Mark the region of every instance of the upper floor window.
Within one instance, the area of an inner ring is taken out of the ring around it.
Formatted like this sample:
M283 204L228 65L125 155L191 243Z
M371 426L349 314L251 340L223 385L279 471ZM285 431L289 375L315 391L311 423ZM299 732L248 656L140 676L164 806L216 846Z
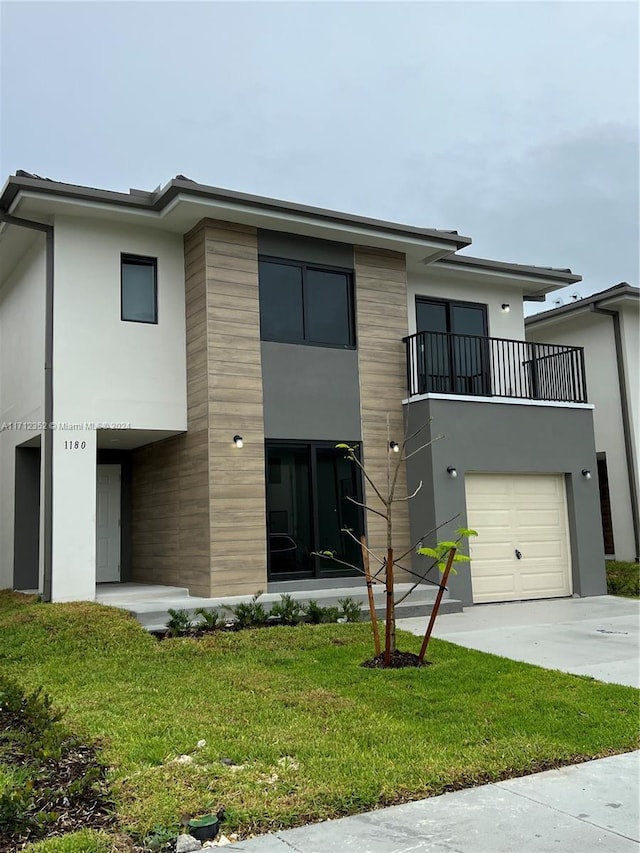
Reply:
M430 299L417 296L416 303L416 332L448 333L462 335L487 336L487 309L485 304Z
M260 313L261 339L272 341L311 344L334 347L355 347L353 297L353 277L351 272L340 268L324 267L287 260L259 258Z
M146 323L157 323L157 260L153 258L121 254L121 320Z

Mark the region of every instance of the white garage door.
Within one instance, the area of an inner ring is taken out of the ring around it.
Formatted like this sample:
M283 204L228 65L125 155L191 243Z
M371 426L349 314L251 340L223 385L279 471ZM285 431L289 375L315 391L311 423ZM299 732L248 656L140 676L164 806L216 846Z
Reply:
M466 474L465 481L468 526L479 533L470 541L471 573L474 603L570 596L572 590L565 487L563 475L487 474Z

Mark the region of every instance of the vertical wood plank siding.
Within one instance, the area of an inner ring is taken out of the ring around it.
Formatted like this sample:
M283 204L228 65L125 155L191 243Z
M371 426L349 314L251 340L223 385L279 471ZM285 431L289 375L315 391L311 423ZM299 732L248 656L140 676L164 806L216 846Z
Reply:
M133 455L133 580L187 586L192 594L208 596L253 592L266 586L264 443L258 297L257 233L254 228L205 219L185 237L185 271L188 433L136 450ZM231 438L238 432L246 441L243 450L235 449Z
M363 454L367 471L376 484L381 483L386 490L388 449L387 418L389 414L391 440L401 441L404 433L402 400L406 395L406 364L403 337L408 335L406 258L403 254L377 249L355 247L355 264L358 356L360 382ZM409 515L408 501L396 503L394 510L394 544L397 554L410 548ZM386 551L386 524L384 519L372 513L367 513L368 546L380 554ZM397 496L406 496L406 469L403 463L396 491ZM376 509L382 506L369 485L365 483L366 503ZM398 577L403 580L409 579L399 572Z

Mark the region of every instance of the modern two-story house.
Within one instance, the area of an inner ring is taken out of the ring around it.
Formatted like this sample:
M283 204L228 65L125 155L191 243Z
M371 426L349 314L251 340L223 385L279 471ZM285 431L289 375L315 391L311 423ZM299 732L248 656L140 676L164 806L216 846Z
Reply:
M605 290L534 315L526 319L526 338L549 343L562 342L583 348L588 379L589 398L594 405L594 421L596 440L598 483L600 495L605 553L607 557L623 560L637 560L640 552L640 534L638 473L640 461L640 289L623 282Z
M472 562L451 581L451 594L466 603L604 593L603 547L597 480L592 407L587 398L582 350L572 345L531 343L524 338L523 303L580 279L569 271L484 260L463 253L471 241L456 232L418 228L217 189L179 176L158 190L122 193L68 185L20 172L6 181L0 199L0 586L41 590L46 600L94 599L96 583L128 581L185 586L196 596L252 593L282 579L309 580L343 576L360 557L359 547L343 530L366 534L371 549L386 549L385 520L363 512L355 501L376 507L376 495L335 444L356 443L370 477L385 480L391 443L426 424L414 442L445 435L402 464L398 495L403 498L423 483L414 500L398 501L395 517L396 553L467 524L480 533L471 546ZM334 552L335 561L313 556L316 549Z

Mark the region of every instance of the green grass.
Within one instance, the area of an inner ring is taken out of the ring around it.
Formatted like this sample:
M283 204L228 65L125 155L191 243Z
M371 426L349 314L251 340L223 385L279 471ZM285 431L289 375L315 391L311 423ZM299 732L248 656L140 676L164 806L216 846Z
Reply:
M608 594L617 595L634 598L640 598L640 563L636 562L620 561L610 561L606 561L607 584Z
M24 853L115 853L116 850L125 848L120 847L117 842L104 833L87 830L71 833L61 837L55 837L31 844L24 848Z
M351 813L595 757L631 750L638 747L638 691L538 668L432 640L429 668L385 671L358 666L373 653L368 624L279 627L247 632L211 634L199 641L185 638L157 642L123 612L93 604L43 605L10 593L0 593L0 666L28 688L42 684L66 711L65 720L80 735L99 738L109 767L122 831L142 837L158 827L177 829L182 813L204 814L224 805L229 813L224 832L262 832ZM400 633L399 648L417 652L420 639ZM194 756L191 764L171 763L183 753ZM223 756L236 762L235 768L220 763ZM47 853L67 848L40 848Z

